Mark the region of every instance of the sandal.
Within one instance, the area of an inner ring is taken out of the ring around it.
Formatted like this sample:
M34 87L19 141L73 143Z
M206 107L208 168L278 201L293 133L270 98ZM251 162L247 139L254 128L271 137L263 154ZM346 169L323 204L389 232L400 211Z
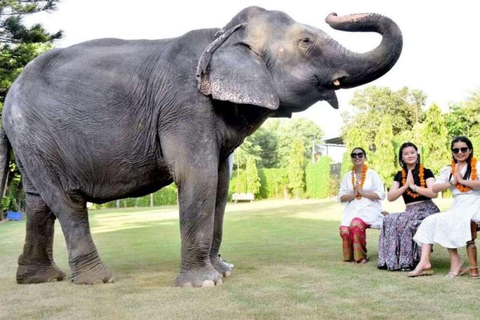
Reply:
M356 263L361 264L367 264L365 263L369 262L370 258L371 257L367 256L361 260Z
M422 270L415 271L417 270L412 271L407 274L407 277L413 278L415 277L426 276L430 276L434 274L434 271L431 269L422 269Z
M449 271L446 276L448 278L453 278L460 277L467 273L470 270L466 268L462 268L458 271L460 272Z
M479 274L478 267L471 267L469 268L470 274L470 279L478 279L480 278Z

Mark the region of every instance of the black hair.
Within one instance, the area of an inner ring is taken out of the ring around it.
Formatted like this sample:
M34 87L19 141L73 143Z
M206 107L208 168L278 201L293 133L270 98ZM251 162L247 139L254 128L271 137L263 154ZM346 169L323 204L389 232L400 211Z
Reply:
M364 155L366 161L367 159L367 155L365 150L361 147L356 147L352 149L351 153L353 153L353 151L357 149L362 151Z
M416 170L418 169L420 162L420 155L418 152L418 147L414 144L411 142L405 142L400 146L399 151L398 157L399 165L408 172L406 164L402 161L403 150L408 147L413 147L417 152L417 159L415 169Z
M472 142L465 136L457 136L452 139L451 144L451 150L452 150L455 143L460 142L464 142L467 146L471 152L469 156L466 161L467 165L467 169L464 176L463 175L463 179L467 179L470 176L472 168L471 167L471 160L473 157L473 150L474 150ZM453 159L456 164L458 162L457 161L453 155L452 153L452 159ZM451 174L450 177L451 179Z

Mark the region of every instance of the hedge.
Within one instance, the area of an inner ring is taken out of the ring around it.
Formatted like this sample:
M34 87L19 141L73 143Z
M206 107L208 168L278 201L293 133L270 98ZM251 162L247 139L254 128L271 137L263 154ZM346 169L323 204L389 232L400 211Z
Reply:
M324 199L328 197L332 192L332 184L330 172L330 164L332 161L332 159L326 156L322 156L324 157L320 157L318 162L314 164L310 163L306 166L305 172L306 182L306 192L308 197L318 199Z

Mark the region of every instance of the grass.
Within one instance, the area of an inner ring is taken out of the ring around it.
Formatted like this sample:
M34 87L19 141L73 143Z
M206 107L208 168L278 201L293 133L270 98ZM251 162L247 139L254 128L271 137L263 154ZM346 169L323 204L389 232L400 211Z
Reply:
M379 230L369 230L367 240L371 262L365 265L341 262L341 245L338 230L342 207L333 200L305 200L300 201L262 201L254 203L229 204L227 208L222 256L235 265L232 276L225 279L223 286L202 289L194 288L183 289L174 287L175 278L179 269L180 251L178 209L174 207L103 210L92 211L90 217L94 240L104 262L115 274L117 282L113 284L92 286L76 286L67 281L35 285L17 285L15 281L16 261L22 249L25 232L25 221L0 224L0 319L236 319L426 319L477 319L480 312L478 297L480 283L465 277L451 280L444 277L449 267L447 251L436 245L432 260L436 274L431 277L408 279L404 273L383 271L376 268ZM63 270L68 271L67 251L60 228L57 224L54 253L57 263ZM404 205L399 201L385 205L390 212L401 211ZM448 208L451 202L447 199L437 201L442 209Z

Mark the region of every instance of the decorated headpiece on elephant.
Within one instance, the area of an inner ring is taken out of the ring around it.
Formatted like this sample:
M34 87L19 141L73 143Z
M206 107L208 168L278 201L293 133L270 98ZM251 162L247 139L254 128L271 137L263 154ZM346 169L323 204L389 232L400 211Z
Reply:
M24 251L20 257L17 278L18 283L36 283L62 279L66 276L54 263L52 251L54 220L58 218L67 242L72 282L77 283L112 282L114 278L101 261L91 236L86 201L98 203L149 194L173 182L178 186L181 238L181 269L176 282L178 286L209 286L222 283L222 276L229 276L232 269L219 258L229 181L228 156L270 116L288 116L324 99L337 109L336 90L361 85L376 79L391 69L401 54L402 38L399 28L388 18L375 14L362 14L340 17L330 14L326 21L335 29L350 31L374 31L383 35L380 45L370 52L359 54L348 51L322 31L296 22L285 13L250 7L241 11L224 28L195 30L177 38L161 40L135 40L101 39L47 52L29 64L10 89L5 102L0 140L0 190L5 185L10 147L14 150L26 193L27 233Z

